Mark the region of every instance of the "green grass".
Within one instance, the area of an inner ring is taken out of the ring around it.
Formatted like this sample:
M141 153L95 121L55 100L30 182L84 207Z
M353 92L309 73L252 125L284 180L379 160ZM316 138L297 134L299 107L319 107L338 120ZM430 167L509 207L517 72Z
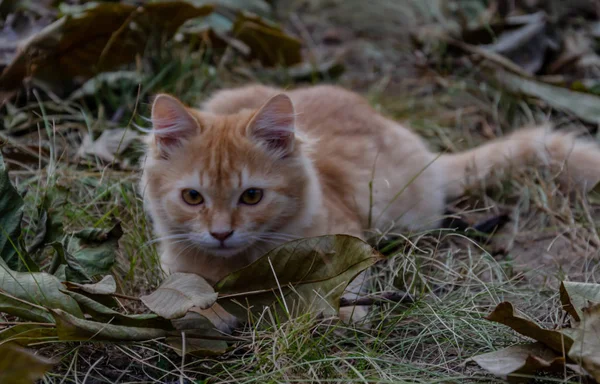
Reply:
M600 244L597 233L598 207L580 196L569 198L557 192L552 176L533 170L490 181L452 205L472 221L509 211L513 220L487 244L477 243L458 234L438 231L406 235L396 242L386 261L376 267L371 281L374 293L404 289L417 299L412 304L386 303L375 307L365 326L351 326L303 317L285 321L266 311L253 326L240 331L240 335L251 342L238 345L222 357L181 359L162 341L133 344L54 343L38 346L41 353L60 359L54 371L46 376L43 383L110 383L225 382L248 383L313 382L376 383L432 383L501 382L468 362L469 357L526 341L511 330L482 319L500 302L508 300L549 329L562 324L557 285L562 278L596 282L600 279L596 258ZM214 90L259 79L266 82L275 80L241 61L222 65L206 51L192 53L167 46L159 52L148 52L149 65L137 70L143 79L142 86L100 87L86 100L59 102L43 92L23 107L11 109L4 126L11 132L19 132L19 138L10 137L8 146L41 148L21 157L6 157L19 190L28 190L26 219L34 229L37 205L43 198L50 198L53 214L62 217L66 229L108 226L113 219L121 220L125 232L115 273L121 292L134 296L153 290L162 278L156 246L147 244L154 237L136 188L139 174L134 164L140 153L128 151L129 167L108 166L96 158L83 162L73 157L72 147L83 134L108 128L146 126L149 97L157 91L175 94L187 103L197 104ZM517 99L497 87L475 68L465 70L454 64L434 65L424 72L414 69L414 62L388 63L388 68L398 66L385 84L359 82L357 78L382 77L377 67L372 74L350 66L338 83L363 92L377 109L408 123L431 143L432 148L455 151L467 148L528 123L543 121L548 112L527 100ZM378 25L372 21L387 14L377 13L364 28L367 39L391 58L414 53L368 36L379 27L388 30L390 23ZM318 20L317 29L346 23L344 12L336 12L337 19ZM540 382L580 383L577 376L538 377ZM481 12L481 1L461 2L465 14ZM318 19L318 8L303 16L303 20ZM437 12L425 16L425 22L440 22ZM566 265L557 266L551 256L564 256ZM125 305L123 311L135 311L141 308ZM402 77L407 71L415 77ZM396 16L406 17L408 11Z

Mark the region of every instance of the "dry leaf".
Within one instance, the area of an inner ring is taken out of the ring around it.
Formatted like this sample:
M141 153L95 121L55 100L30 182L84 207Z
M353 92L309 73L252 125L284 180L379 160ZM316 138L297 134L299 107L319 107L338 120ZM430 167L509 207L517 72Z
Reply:
M581 364L586 371L597 381L600 382L600 305L595 305L584 310L582 314L582 318L580 323L577 328L578 332L573 344L569 352L568 356L575 361Z
M499 304L491 314L485 319L506 325L522 335L532 338L562 355L571 348L573 341L567 335L555 330L547 330L542 328L531 320L518 316L514 312L514 308L510 302L504 302Z

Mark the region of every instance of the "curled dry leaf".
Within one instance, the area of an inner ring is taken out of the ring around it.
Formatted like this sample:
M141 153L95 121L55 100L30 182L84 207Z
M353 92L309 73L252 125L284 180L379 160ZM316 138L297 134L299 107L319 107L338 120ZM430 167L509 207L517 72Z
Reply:
M565 368L565 359L540 342L528 344L511 346L500 350L476 356L471 359L481 367L491 373L504 379L508 379L512 375L531 375L541 370L562 372ZM519 378L513 377L513 381Z
M600 304L600 284L569 282L561 282L560 291L560 296L563 309L569 313L576 321L580 321L583 316L583 309L587 307L591 304Z
M516 315L512 304L508 302L504 302L499 304L491 314L486 317L486 319L495 322L505 325L511 328L522 335L532 338L550 348L561 355L564 355L571 347L574 341L568 336L561 332L554 330L547 330L542 328L534 322L521 316Z
M184 316L190 308L195 307L205 309L211 306L217 299L217 295L208 282L198 275L183 273L174 273L166 278L154 293L141 297L142 302L152 311L162 317L169 319L174 319Z
M62 341L95 341L116 342L139 341L145 341L160 338L167 336L168 332L162 329L135 327L116 325L86 320L73 316L66 312L61 310L53 310L52 314L55 320L58 337Z
M117 288L116 281L112 275L105 275L100 282L89 284L80 284L68 282L65 283L66 286L71 289L78 289L91 294L104 295L109 295L115 293Z
M85 295L70 291L65 292L74 299L80 306L84 313L88 314L96 321L106 322L115 325L120 325L132 327L142 327L168 329L173 329L169 321L154 314L139 314L125 315L114 310Z
M0 383L21 384L30 384L34 383L38 380L43 378L44 374L54 365L53 361L12 343L0 344Z
M568 354L569 357L582 365L585 370L597 381L600 382L600 305L595 305L583 310L581 321L577 328L577 333L573 344Z
M316 313L322 313L327 316L336 315L339 309L340 298L349 283L361 272L374 264L383 257L369 245L356 237L344 235L333 235L297 240L284 244L272 250L250 265L222 279L215 287L221 297L218 302L227 310L240 318L247 318L247 307L254 311L260 311L265 306L270 306L277 303L284 307L289 300L287 309L305 313L309 311Z

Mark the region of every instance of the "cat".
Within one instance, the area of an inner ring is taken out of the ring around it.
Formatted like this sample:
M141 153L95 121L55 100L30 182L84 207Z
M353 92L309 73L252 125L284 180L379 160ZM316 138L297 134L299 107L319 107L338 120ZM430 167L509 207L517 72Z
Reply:
M438 154L431 151L420 137L407 128L375 111L362 96L339 87L322 85L288 91L260 85L219 91L205 102L200 110L187 107L172 96L161 94L154 98L151 115L153 129L148 138L148 147L140 186L157 235L161 242L161 263L167 271L197 273L211 283L248 264L275 246L292 239L330 234L346 234L363 238L366 229L384 232L417 230L437 227L444 213L446 202L463 194L465 190L496 171L527 165L546 165L560 170L559 182L587 191L600 181L600 150L594 143L577 139L572 133L552 131L549 125L521 130L468 151L454 154ZM357 279L349 288L349 293L358 294L363 280ZM365 316L363 307L358 317Z

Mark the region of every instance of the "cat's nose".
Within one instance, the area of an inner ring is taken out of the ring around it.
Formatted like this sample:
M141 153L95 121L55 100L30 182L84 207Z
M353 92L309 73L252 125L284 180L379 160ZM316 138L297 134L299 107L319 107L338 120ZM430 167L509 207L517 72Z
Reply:
M211 236L220 241L224 241L225 240L232 235L234 231L232 230L225 232L210 232Z

